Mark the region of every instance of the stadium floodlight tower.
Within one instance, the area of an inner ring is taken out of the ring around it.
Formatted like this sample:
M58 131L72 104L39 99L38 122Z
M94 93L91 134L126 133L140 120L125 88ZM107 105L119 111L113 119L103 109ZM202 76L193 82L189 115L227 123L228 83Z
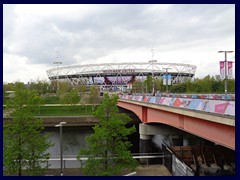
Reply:
M55 61L54 63L53 61L53 64L57 64L57 92L59 89L59 70L58 65L63 63L59 61Z

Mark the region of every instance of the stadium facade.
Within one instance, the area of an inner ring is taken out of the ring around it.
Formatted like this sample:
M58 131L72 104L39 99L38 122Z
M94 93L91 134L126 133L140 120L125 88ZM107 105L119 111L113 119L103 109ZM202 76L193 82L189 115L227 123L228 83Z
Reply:
M144 81L149 74L155 78L162 79L167 77L169 82L172 84L176 83L180 83L186 79L190 79L194 77L196 69L196 66L190 64L176 63L160 63L154 60L148 62L144 62L114 63L92 64L79 65L63 66L47 70L48 77L52 82L57 80L61 81L66 80L75 85L80 84L92 85L95 84L104 88L113 88L131 89L132 85L135 81Z

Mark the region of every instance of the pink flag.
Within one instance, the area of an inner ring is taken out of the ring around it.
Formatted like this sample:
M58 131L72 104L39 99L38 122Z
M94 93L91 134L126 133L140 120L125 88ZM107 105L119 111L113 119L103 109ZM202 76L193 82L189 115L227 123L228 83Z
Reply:
M225 78L224 67L224 61L220 61L220 78L223 79Z
M232 71L232 61L229 61L228 64L228 78L231 79L233 78Z

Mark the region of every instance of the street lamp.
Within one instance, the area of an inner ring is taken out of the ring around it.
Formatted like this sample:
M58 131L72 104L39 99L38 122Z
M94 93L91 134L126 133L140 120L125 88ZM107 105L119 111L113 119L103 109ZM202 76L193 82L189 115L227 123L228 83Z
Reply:
M59 61L55 61L54 63L53 61L53 64L57 64L57 90L59 90L59 77L58 73L59 73L58 65L63 63Z
M63 167L62 169L63 161L63 153L62 148L63 150L62 143L63 145L62 140L62 127L65 123L66 125L66 122L61 122L58 124L54 126L56 127L60 127L60 162L61 172L61 176L63 176Z
M151 63L152 67L152 89L153 87L152 92L154 95L154 83L153 76L154 78L153 67L153 63L157 62L157 60L150 60L149 63Z
M218 53L225 53L225 62L224 60L225 74L224 78L225 80L225 95L227 95L227 77L228 79L227 72L227 53L231 53L234 51L218 51Z
M168 93L168 69L172 69L170 68L162 68L166 70L166 93Z

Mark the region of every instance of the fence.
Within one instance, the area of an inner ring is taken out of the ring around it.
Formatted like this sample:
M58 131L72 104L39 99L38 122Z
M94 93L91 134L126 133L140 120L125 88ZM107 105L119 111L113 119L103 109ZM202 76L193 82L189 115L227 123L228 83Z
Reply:
M73 157L65 157L61 160L63 160L63 168L80 168L81 166L81 162L78 160L84 161L88 160L88 158L87 157L83 157L79 159L75 156L71 156ZM134 159L144 159L159 158L163 159L164 157L163 153L136 153L132 154ZM52 158L48 159L46 163L47 163L47 167L49 167L49 169L55 169L60 168L61 159L58 157L56 158ZM147 163L148 165L148 160Z

